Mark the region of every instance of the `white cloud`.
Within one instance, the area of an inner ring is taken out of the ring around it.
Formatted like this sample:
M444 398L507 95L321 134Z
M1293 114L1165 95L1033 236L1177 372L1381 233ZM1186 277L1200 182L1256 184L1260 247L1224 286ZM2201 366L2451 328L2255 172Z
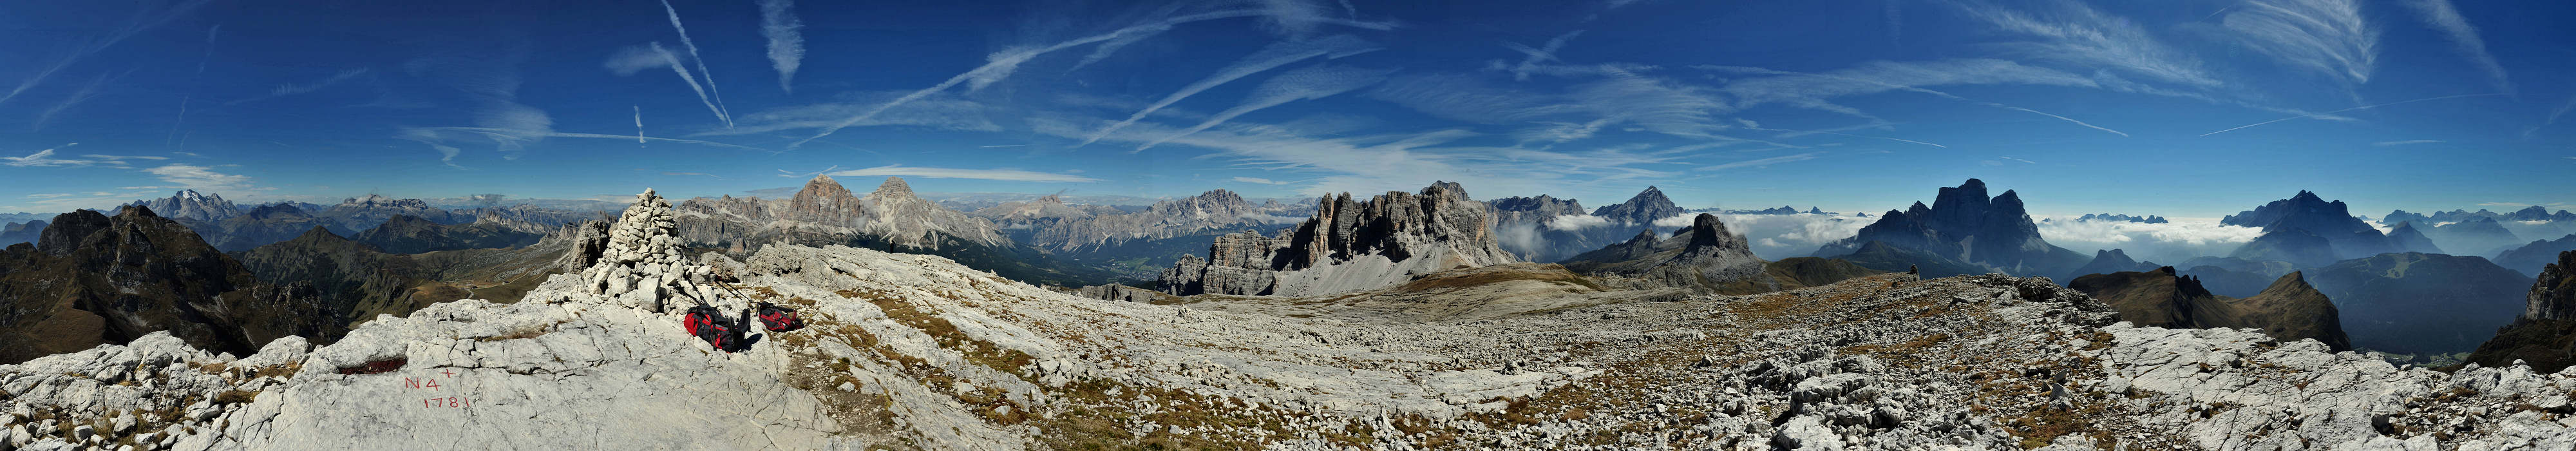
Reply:
M1238 182L1272 185L1286 185L1294 182L1284 182L1263 178L1240 176L1231 177L1231 180Z
M2374 146L2384 147L2420 144L2440 143L2445 142L2440 140L2426 140L2421 139L2417 140L2386 141L2373 143Z
M767 38L767 54L779 76L780 87L785 91L792 92L792 79L801 65L801 60L805 52L801 35L802 22L793 12L793 0L759 0L758 4L761 10L763 35Z
M235 193L268 190L251 185L251 177L217 172L211 167L181 164L171 164L143 170L158 177L164 181L178 186L203 192L231 192Z
M2254 0L2230 11L2221 21L2223 28L2236 38L2240 45L2268 55L2284 65L2310 71L2353 87L2368 82L2375 68L2378 32L2364 19L2357 0Z
M1806 153L1741 161L1715 165L1699 168L1704 171L1713 171L1749 167L1758 167L1776 164L1808 160L1813 159L1826 152L1810 152Z
M1038 182L1096 182L1101 180L1092 178L1065 174L1037 172L1013 169L974 169L919 167L910 167L898 165L887 165L878 167L831 172L826 175L835 176L909 176L931 178L973 179L984 180Z
M2010 9L1978 1L1951 2L1970 17L1984 21L2002 31L2036 39L2031 41L2002 44L2000 47L2020 56L2037 60L2068 63L2091 69L2099 68L2145 77L2161 82L2181 84L2201 88L2217 87L2221 84L2201 67L2202 63L2188 54L2164 44L2136 23L2095 10L2081 2L2060 0L2048 3L2053 10L2044 15Z
M0 157L0 160L8 160L7 166L24 167L35 166L39 167L60 166L84 166L101 163L97 161L85 160L55 159L51 157L57 149L45 149L23 157ZM78 143L72 143L62 147L68 147Z
M1561 215L1544 221L1545 226L1550 229L1564 231L1569 231L1610 226L1610 221L1606 218L1590 215Z
M2262 229L2219 224L2214 220L2197 220L2175 219L2170 222L2153 224L2122 221L2082 221L2062 217L2038 223L2041 236L2053 244L2086 253L2097 250L2122 249L2133 258L2158 261L2165 264L2176 264L2193 256L2224 255L2262 235Z
M1733 232L1745 235L1752 243L1757 256L1775 260L1808 255L1826 243L1856 235L1859 229L1875 221L1871 218L1822 214L1768 215L1749 215L1721 214L1720 219ZM1668 224L1659 220L1658 225L1673 227L1688 226L1695 215L1684 215L1666 220L1678 220Z

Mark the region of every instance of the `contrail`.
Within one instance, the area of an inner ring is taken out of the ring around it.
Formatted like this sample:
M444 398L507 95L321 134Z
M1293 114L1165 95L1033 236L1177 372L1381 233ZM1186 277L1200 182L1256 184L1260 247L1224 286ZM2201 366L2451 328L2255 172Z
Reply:
M2502 96L2502 93L2488 93L2484 94L2467 94L2435 97L2361 106L2325 112L2289 117L2231 128L2198 135L2202 137L2257 126L2298 119L2328 115L2336 113L2410 103L2425 101L2469 97Z
M182 103L178 115L165 139L165 150L172 148L177 137L179 129L183 127L197 83L210 60L214 42L220 32L220 23L209 28L204 51L201 57L200 63L192 76L188 93L183 95Z
M2131 136L2123 132L2091 124L2063 116L2015 106L1966 98L1937 90L1874 80L1819 73L1807 73L1783 71L1753 67L1739 67L1730 69L1775 75L1801 75L1822 77L1878 85L1893 89L1926 94L1998 108L2033 113L2126 137Z
M724 110L709 97L705 87L701 86L695 77L691 74L677 57L656 42L649 43L649 48L664 59L668 66L683 78L684 82L688 83L701 99L703 104L714 114L730 128L732 121Z
M42 82L56 73L70 66L79 60L112 46L146 29L152 28L205 4L212 0L197 0L172 6L157 16L150 15L151 11L138 11L135 17L123 27L101 38L73 48L71 52L60 58L5 94L0 94L0 103L5 103Z
M1947 148L1947 146L1938 144L1904 139L1874 136L1859 135L1813 130L1799 130L1779 129L1755 127L1744 127L1747 129L1768 131L1821 134L1863 138L1878 139L1925 145L1940 148Z
M1004 51L989 55L987 64L953 77L933 86L918 90L877 106L829 127L816 135L790 144L790 150L867 120L893 107L904 104L970 81L978 88L1006 77L1021 64L1037 56L1073 47L1115 39L1141 33L1159 33L1181 24L1219 19L1262 16L1265 12L1258 10L1236 10L1196 14L1172 18L1153 23L1132 26L1101 34L1058 43L1047 47ZM1327 19L1322 21L1362 28L1385 30L1394 28L1394 24L1388 23Z
M640 106L633 106L635 123L638 130L636 135L636 139L639 146L646 143L646 138L644 135L644 127L640 112Z
M733 126L733 121L730 117L729 111L723 105L720 92L712 78L712 74L708 70L703 61L698 48L689 36L676 11L667 0L662 0L662 5L666 8L666 12L671 23L679 35L683 44L700 75L706 82L706 90L713 96L713 104L729 129Z

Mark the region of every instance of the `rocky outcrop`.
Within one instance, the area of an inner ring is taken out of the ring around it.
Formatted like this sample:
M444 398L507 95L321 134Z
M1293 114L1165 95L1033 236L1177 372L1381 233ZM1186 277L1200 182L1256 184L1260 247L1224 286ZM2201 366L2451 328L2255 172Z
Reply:
M2433 254L2447 254L2411 222L2411 221L2398 223L2387 232L2387 237L2396 248L2398 252L2413 252Z
M2576 364L2576 251L2561 251L2556 262L2544 266L2527 294L2525 312L2511 324L2498 330L2495 337L2482 344L2464 361L2487 366L2505 366L2519 362L2530 365L2536 372L2558 372Z
M527 232L535 225L506 219L482 220L465 224L442 224L409 215L397 215L378 226L356 234L353 239L389 253L402 254L416 254L447 250L519 247L533 244L553 227Z
M2068 287L2100 300L2120 313L2120 319L2142 326L2188 329L2209 328L2254 328L2283 341L2316 340L2335 350L2349 350L2351 346L2334 305L2330 299L2307 284L2300 273L2293 272L2278 279L2257 295L2241 299L2210 293L2196 278L2178 275L2172 267L2160 267L2150 271L2091 274L2075 279Z
M85 209L55 217L34 245L15 244L0 252L0 361L13 362L105 344L121 344L161 330L203 349L248 354L257 344L292 334L328 341L344 329L335 320L341 312L319 301L309 285L293 284L281 286L261 283L237 260L205 244L197 235L175 221L157 216L147 207L127 206L112 217Z
M1365 201L1354 200L1349 194L1325 198L1315 216L1273 238L1249 231L1217 238L1206 259L1185 257L1160 277L1166 292L1177 295L1216 294L1302 296L1373 288L1409 280L1412 276L1461 267L1473 267L1520 261L1497 244L1486 204L1471 200L1455 184L1441 183L1416 193L1390 192Z
M2123 249L2111 249L2107 250L2099 250L2094 258L2083 266L2062 276L2059 280L2071 283L2074 280L2083 276L2097 274L2108 274L2122 272L2138 272L2154 270L2162 265L2139 262L2127 256Z
M2310 283L2333 299L2354 347L2395 353L2428 354L2468 352L2489 339L2492 331L2509 323L2525 311L2529 278L2476 257L2412 253L2392 253L2305 270Z
M2060 275L2086 263L2085 256L2045 242L2016 192L2010 190L1989 198L1984 181L1969 178L1962 186L1941 188L1932 207L1917 202L1904 211L1891 210L1854 236L1823 245L1813 256L1835 257L1858 253L1866 243L1876 242L1943 260L1920 262L1939 266L1971 265L2009 274ZM1987 273L1970 269L1969 273Z
M202 194L190 189L177 191L172 197L136 201L128 204L147 207L163 217L178 220L217 222L244 214L238 206L216 194Z

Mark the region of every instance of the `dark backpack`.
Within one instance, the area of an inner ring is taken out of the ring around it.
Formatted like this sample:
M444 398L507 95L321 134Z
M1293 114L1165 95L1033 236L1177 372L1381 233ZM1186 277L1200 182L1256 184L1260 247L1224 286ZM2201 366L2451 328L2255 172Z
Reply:
M757 317L767 330L774 332L784 332L800 329L804 326L796 310L777 306L766 302L758 303L757 312Z
M741 325L739 320L729 319L718 310L710 306L701 305L688 310L683 319L684 329L693 336L708 343L720 351L733 352L741 344Z

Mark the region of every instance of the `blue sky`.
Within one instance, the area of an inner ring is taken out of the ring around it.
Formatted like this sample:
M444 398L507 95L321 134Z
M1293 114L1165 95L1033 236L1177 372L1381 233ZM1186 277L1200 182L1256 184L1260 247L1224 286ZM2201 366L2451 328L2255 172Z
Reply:
M794 185L823 172L865 191L885 175L905 175L919 191L1186 195L1220 187L1259 197L1416 189L1434 180L1461 180L1477 198L1547 193L1607 205L1654 184L1688 207L1818 206L1843 212L1895 209L1970 176L2023 192L2037 214L2112 212L2214 218L2309 188L2375 216L2391 209L2509 208L2576 203L2576 88L2574 6L2563 2L2335 1L2001 2L1972 1L1734 2L1422 2L1312 1L1112 3L676 1L563 2L110 1L0 3L0 129L0 211L64 211L195 188L246 201L330 201L371 192L413 198L495 193L537 198L620 196L649 186L683 197Z

